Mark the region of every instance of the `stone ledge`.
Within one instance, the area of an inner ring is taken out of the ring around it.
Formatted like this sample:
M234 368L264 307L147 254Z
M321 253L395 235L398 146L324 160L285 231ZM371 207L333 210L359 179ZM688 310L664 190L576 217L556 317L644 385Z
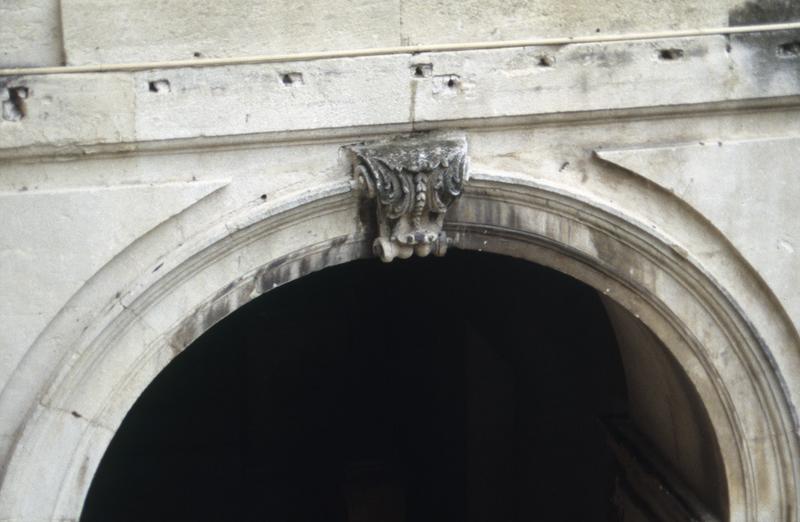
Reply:
M334 59L302 62L161 70L127 73L55 75L6 78L0 82L4 94L14 88L26 88L23 101L7 96L3 103L17 103L23 117L15 121L0 121L0 154L39 147L56 151L101 145L228 137L379 126L431 127L442 121L478 122L489 120L590 112L659 109L800 96L799 58L780 56L777 36L769 41L739 39L733 47L723 35L694 38L487 50Z

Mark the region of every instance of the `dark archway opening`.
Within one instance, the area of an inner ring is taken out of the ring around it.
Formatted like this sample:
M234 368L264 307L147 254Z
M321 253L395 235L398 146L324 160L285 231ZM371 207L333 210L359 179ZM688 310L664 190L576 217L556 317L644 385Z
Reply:
M506 257L455 251L440 259L414 259L386 265L370 259L330 268L285 285L243 307L210 330L173 361L143 393L116 434L95 475L82 515L82 522L251 520L283 522L602 521L616 520L613 498L618 471L606 441L602 419L626 414L625 378L611 327L596 291L550 269Z

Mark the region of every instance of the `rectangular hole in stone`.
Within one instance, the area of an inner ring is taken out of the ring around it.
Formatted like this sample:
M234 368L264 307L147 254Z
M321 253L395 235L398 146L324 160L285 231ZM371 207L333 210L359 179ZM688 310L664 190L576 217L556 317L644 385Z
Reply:
M171 86L169 81L165 79L161 79L148 82L148 88L150 92L159 93L167 93L171 91Z
M297 84L303 84L304 82L302 73L296 72L286 72L281 74L281 81L285 86L289 86Z
M7 87L7 98L2 103L2 116L3 120L16 122L22 120L26 115L26 110L25 101L28 97L29 91L27 87L17 86L17 87Z
M684 50L675 48L659 49L658 56L660 60L667 60L667 61L680 59L684 57Z
M433 72L433 65L430 63L421 63L410 66L414 77L419 78L424 78L431 77Z
M796 57L800 57L800 40L795 40L779 45L777 53L779 57L788 57L792 58Z
M550 55L544 54L538 57L537 65L540 67L551 67L554 65L555 61L554 57Z

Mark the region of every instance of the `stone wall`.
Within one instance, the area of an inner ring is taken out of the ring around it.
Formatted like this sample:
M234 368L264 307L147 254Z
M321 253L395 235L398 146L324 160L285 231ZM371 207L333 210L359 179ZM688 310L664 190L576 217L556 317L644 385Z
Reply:
M768 402L731 416L731 407L706 403L712 419L730 417L740 429L720 445L750 444L741 478L734 477L730 520L797 520L797 406L800 402L800 277L797 160L800 147L800 29L671 37L665 31L800 21L797 4L790 0L735 1L509 2L208 2L42 0L0 5L0 202L0 459L4 478L0 492L0 518L11 520L75 519L97 460L129 404L163 365L214 322L268 288L253 289L200 318L196 308L252 272L302 252L333 251L309 266L318 267L365 255L360 242L371 232L359 205L345 146L390 135L429 131L466 137L474 178L516 186L504 198L543 186L551 199L566 194L655 236L669 251L653 258L691 268L697 283L685 287L687 302L719 292L720 304L702 308L717 319L687 321L685 338L696 344L699 359L675 357L694 387L717 386L716 379L752 383L752 397L732 395L732 403ZM630 279L617 295L588 269L572 271L643 320L658 303L672 303L663 317L691 315L667 284L669 270L648 272L591 232L520 213L510 216L467 204L453 218L531 230L595 259L597 266ZM395 48L382 54L230 64L201 62L216 58L567 36L597 37L599 41L424 52ZM486 249L548 263L547 255L508 248L498 233L486 239ZM678 338L654 319L647 324L675 356ZM758 424L755 409L764 409L775 431L747 431ZM104 71L105 64L189 60ZM783 464L762 473L754 465L762 453ZM15 67L91 66L85 70L57 69L44 74ZM208 271L179 292L193 263ZM741 380L732 360L753 348ZM607 35L658 32L644 39L601 40ZM151 312L150 303L166 299L175 315ZM263 243L243 246L238 237L249 234ZM287 281L309 270L285 267ZM122 359L107 367L98 362L108 354ZM624 298L622 289L655 298ZM568 260L549 263L570 274ZM164 339L180 323L185 335ZM724 342L711 331L718 326L729 334ZM65 474L46 471L55 460ZM484 248L464 238L461 248Z

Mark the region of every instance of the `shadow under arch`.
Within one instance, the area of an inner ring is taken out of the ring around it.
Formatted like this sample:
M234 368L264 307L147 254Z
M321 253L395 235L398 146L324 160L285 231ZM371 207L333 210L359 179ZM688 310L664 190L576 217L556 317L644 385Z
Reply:
M246 304L215 325L175 359L150 384L124 419L94 476L80 521L186 520L407 521L581 520L606 522L622 508L614 500L619 471L603 425L623 425L628 411L625 376L612 327L597 291L563 274L517 258L453 249L444 257L415 258L386 264L375 258L350 262L304 276ZM704 445L709 483L720 484L717 451Z
M538 184L527 177L475 173L462 199L452 208L445 226L456 248L485 251L521 258L559 270L599 290L645 323L671 352L704 403L722 455L728 497L729 521L794 520L797 515L797 433L779 373L771 364L769 350L735 302L704 271L671 247L669 241L626 215L559 188ZM91 479L113 434L140 393L172 358L227 314L270 289L324 267L370 256L371 224L360 216L360 201L345 180L232 218L167 256L159 273L148 273L114 306L109 307L74 348L75 357L63 365L30 415L14 447L0 491L4 517L25 520L78 519Z

